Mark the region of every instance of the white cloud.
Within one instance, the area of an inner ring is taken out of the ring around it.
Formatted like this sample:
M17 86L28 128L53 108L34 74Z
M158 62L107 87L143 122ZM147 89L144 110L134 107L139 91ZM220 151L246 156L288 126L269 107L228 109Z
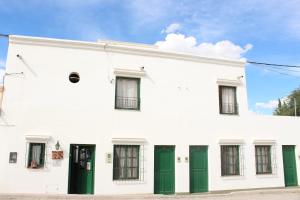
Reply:
M173 51L184 52L190 53L202 56L211 57L225 58L234 59L243 59L243 55L252 48L252 44L248 44L243 47L237 45L227 40L220 41L215 43L216 44L210 43L202 43L198 44L196 38L192 36L186 36L182 34L177 34L171 33L166 36L165 41L158 41L155 43L160 49Z
M181 25L178 23L173 23L171 24L164 29L163 28L162 33L168 33L166 34L173 33L174 33L180 30L181 29Z
M272 110L276 108L278 105L278 100L271 100L267 102L257 102L255 105L256 108L259 109L272 109Z

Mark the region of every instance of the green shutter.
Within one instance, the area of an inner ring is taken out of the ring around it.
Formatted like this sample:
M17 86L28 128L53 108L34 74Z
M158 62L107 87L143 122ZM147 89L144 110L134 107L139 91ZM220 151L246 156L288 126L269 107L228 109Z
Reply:
M40 162L40 166L38 167L43 167L45 162L45 144L43 143L39 144L41 145L41 149Z
M31 166L32 156L32 143L29 143L29 149L28 160L27 167L30 167Z

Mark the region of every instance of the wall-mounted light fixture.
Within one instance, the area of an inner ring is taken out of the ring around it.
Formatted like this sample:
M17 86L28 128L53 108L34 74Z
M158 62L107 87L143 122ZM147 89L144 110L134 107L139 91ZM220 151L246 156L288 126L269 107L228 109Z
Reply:
M57 143L55 145L55 149L58 151L60 148L60 144L58 140Z

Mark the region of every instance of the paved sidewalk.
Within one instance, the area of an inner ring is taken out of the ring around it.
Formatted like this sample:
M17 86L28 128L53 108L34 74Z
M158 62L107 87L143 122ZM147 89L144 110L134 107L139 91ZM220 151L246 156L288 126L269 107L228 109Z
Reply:
M204 200L284 200L300 200L300 187L293 187L295 188L279 189L267 189L240 191L236 191L213 193L191 194L162 195L155 195L151 194L143 195L113 195L109 196L99 195L48 195L26 194L0 194L0 200L69 200L73 199L90 200L115 200L144 199L148 200L163 199L190 200L188 199L197 200L195 199Z

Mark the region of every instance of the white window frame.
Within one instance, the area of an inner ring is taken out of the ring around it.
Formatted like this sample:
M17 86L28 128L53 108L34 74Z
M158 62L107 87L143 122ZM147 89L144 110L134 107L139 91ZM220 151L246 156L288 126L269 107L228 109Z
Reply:
M118 184L136 184L145 183L146 181L146 175L145 175L147 171L145 162L147 161L145 158L145 153L147 146L147 140L144 138L112 138L112 151L113 149L112 158L112 169L114 165L114 157L113 159L114 153L114 145L138 145L139 147L139 178L137 179L126 179L114 180L113 177L113 169L112 172L112 179L113 183Z
M48 144L51 139L51 136L47 135L26 135L25 138L26 141L25 146L25 163L24 167L29 170L32 171L37 171L44 170L48 169L48 148L49 144ZM30 143L44 143L45 145L44 159L44 163L43 167L34 169L32 168L28 168L29 154Z
M245 178L244 177L245 166L244 163L244 150L245 144L244 140L240 139L221 139L219 142L220 160L220 176L225 179ZM222 176L222 160L221 155L222 157L221 150L221 146L232 146L230 145L235 145L239 146L239 175L228 175Z
M276 151L276 141L274 140L255 140L253 141L254 149L254 158L255 160L254 164L255 170L255 175L259 177L265 177L276 176L277 174L277 168ZM255 147L257 146L270 146L271 160L271 165L272 173L261 174L257 174L256 169L256 157L255 159L256 154L255 151L256 151Z

